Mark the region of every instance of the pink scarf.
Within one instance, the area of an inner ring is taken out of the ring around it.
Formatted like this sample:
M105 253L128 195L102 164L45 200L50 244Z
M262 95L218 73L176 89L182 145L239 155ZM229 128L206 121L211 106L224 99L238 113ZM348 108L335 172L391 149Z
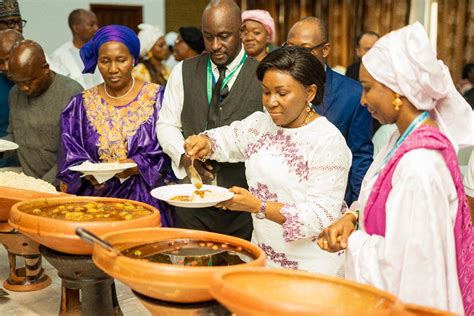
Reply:
M474 315L474 233L471 221L470 211L464 189L460 171L457 160L457 156L450 141L438 130L432 127L426 126L422 126L409 135L400 147L390 159L385 167L380 173L374 185L370 194L364 210L364 222L366 232L371 235L373 234L385 236L386 224L386 220L385 205L392 187L392 177L398 163L405 153L411 150L421 148L436 150L441 153L453 178L459 201L454 230L458 276L465 311L466 315Z

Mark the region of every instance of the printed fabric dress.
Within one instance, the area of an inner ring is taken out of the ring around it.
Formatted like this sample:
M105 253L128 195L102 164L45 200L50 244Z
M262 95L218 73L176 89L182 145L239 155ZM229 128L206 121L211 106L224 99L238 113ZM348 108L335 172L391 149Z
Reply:
M230 125L204 132L211 138L213 149L211 159L221 162L245 162L249 191L260 199L279 202L285 204L280 213L286 217L285 223L281 225L267 219L259 220L253 215L254 232L251 240L266 252L268 266L309 271L332 275L343 275L343 253L332 254L321 250L315 241L320 232L332 222L341 216L341 210L349 171L351 164L351 154L342 135L326 118L321 117L302 127L289 129L276 126L267 113L257 112L243 120L234 122Z
M172 226L172 219L170 207L165 203L157 200L150 195L150 191L154 188L175 181L170 159L163 151L158 142L155 130L164 90L160 86L146 82L137 97L131 103L121 106L112 106L100 97L97 86L74 96L61 115L61 146L58 159L58 178L67 185L67 193L85 196L98 196L122 198L145 202L160 209L162 226ZM104 187L97 190L77 172L71 171L67 168L89 161L96 163L122 160L127 158L136 161L140 173L126 179L122 182L116 177L106 181Z

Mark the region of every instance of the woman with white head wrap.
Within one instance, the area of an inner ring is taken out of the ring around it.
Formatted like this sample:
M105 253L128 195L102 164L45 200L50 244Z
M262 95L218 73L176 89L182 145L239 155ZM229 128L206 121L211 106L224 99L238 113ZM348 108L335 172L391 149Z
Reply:
M384 124L395 123L397 127L388 144L376 156L363 181L359 201L354 203L342 218L323 231L318 240L320 247L329 251L339 251L347 247L346 256L346 277L392 292L405 302L429 306L469 315L474 315L474 234L469 210L456 157L456 147L474 144L472 110L455 88L447 67L437 58L422 24L415 23L382 37L362 59L360 77L364 90L363 103L377 120ZM357 220L361 230L354 231Z
M140 41L140 58L139 62L133 71L133 77L143 81L156 83L160 85L165 85L170 74L170 69L163 63L170 57L170 51L165 39L164 35L158 27L148 24L141 24L137 26L140 30L138 37Z

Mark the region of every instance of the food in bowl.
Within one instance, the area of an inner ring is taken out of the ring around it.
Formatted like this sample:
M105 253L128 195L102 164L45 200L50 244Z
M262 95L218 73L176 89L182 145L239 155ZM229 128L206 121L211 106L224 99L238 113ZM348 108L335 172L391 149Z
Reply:
M242 249L242 246L234 246L227 243L182 239L177 239L173 240L167 240L143 244L137 246L129 247L118 246L119 249L126 248L120 251L125 256L135 259L147 260L151 262L176 265L189 266L230 266L250 262L256 259L252 254Z
M138 205L128 202L99 202L91 201L89 202L76 202L50 206L36 207L24 210L25 213L38 216L69 221L118 221L129 220L151 215L152 211L144 208L142 205Z

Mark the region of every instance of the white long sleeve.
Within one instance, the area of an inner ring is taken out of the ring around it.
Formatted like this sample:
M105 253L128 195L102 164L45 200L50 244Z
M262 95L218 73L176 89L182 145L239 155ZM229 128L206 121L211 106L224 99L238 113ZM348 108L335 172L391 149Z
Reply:
M184 148L184 138L182 133L181 114L183 108L184 94L183 89L182 66L182 62L179 62L173 69L167 82L162 107L160 111L157 126L157 134L159 142L166 154L171 157L173 170L178 179L182 179L187 176L183 167L180 167L181 156L185 153Z
M386 204L386 230L385 237L377 235L369 235L364 231L357 231L350 236L346 256L346 277L362 283L370 284L393 293L405 302L429 306L463 314L463 308L457 273L453 230L458 204L457 194L448 169L441 155L436 151L417 149L404 155L397 166L392 179L393 186ZM362 196L367 198L371 188L365 187ZM373 174L370 169L366 177Z

